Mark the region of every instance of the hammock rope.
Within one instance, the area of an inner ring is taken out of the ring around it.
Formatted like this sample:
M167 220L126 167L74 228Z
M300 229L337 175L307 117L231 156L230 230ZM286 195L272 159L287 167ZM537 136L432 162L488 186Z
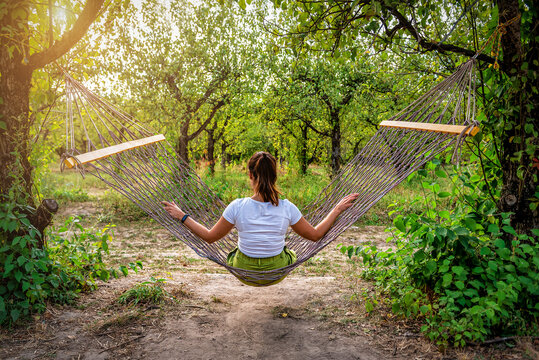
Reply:
M415 171L435 156L455 144L454 159L458 160L457 151L464 140L478 125L475 119L475 83L474 68L477 61L473 58L460 66L456 71L391 118L389 121L438 124L463 125L460 134L455 134L417 129L382 126L359 153L342 169L322 191L319 196L302 211L306 219L313 224L320 222L344 195L356 192L361 194L351 208L341 215L326 235L316 243L302 238L289 229L285 239L288 247L297 253L297 262L284 268L268 271L245 270L228 266L226 262L227 254L237 246L237 233L235 229L218 242L209 244L197 237L165 211L159 202L173 199L184 211L209 228L220 218L225 205L187 164L176 155L172 147L165 141L159 141L132 148L83 164L76 156L85 153L156 135L138 124L134 118L93 93L64 71L66 82L66 151L63 156L62 167L73 166L83 175L90 174L100 179L134 203L199 255L225 267L238 278L254 286L265 286L269 282L278 280L327 246L385 195ZM75 119L81 122L86 139L77 145ZM89 119L92 127L85 125L85 119Z

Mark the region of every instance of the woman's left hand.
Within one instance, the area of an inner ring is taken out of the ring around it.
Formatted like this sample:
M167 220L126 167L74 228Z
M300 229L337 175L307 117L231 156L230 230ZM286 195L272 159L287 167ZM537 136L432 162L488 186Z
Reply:
M164 208L173 218L180 219L185 215L185 212L183 211L176 205L174 201L171 202L163 201L161 203L164 207Z

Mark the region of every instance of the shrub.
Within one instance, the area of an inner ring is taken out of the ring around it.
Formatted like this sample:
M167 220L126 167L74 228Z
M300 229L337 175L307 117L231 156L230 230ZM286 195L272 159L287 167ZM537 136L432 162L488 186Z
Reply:
M394 220L394 250L380 251L373 247L341 247L341 251L351 257L356 255L361 258L366 268L361 275L365 278L374 280L379 289L390 297L393 312L407 316L424 317L425 324L421 329L428 337L442 344L450 342L457 346L462 346L469 342L479 342L496 335L534 333L537 329L537 320L539 312L539 246L535 239L539 234L539 229L534 229L532 235L518 234L510 225L509 213L497 213L493 199L482 192L483 180L466 172L459 174L453 172L449 176L462 182L455 186L452 193L440 191L436 183L425 183L425 210L420 214L397 215ZM472 190L462 194L451 211L438 211L436 199L457 194L464 187ZM432 171L440 171L440 162L430 165ZM392 213L400 213L400 207L395 207ZM425 176L425 172L420 172L418 176Z
M0 325L11 325L22 317L26 317L33 313L44 311L47 301L66 303L73 301L79 292L95 289L97 279L108 280L111 276L117 277L121 274L127 275L128 267L122 266L118 269L108 268L103 261L103 255L108 253L108 243L111 237L109 227L95 233L81 226L78 219L70 218L61 228L49 230L49 247L42 249L37 247L39 233L30 223L26 216L19 211L14 204L6 203L0 205ZM143 266L138 262L127 265L134 270Z

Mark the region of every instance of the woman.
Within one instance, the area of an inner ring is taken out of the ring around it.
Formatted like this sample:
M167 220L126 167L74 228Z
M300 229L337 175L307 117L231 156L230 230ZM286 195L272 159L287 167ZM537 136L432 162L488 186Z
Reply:
M220 239L230 232L235 225L239 233L238 247L229 254L227 260L228 265L242 269L264 271L276 269L290 265L296 261L296 254L285 246L285 235L289 225L299 235L311 241L317 241L326 234L340 214L351 206L359 194L351 194L343 198L317 226L313 227L302 215L296 206L288 200L280 200L278 190L276 186L277 174L276 160L272 155L266 152L257 152L251 158L248 163L250 183L254 193L252 197L236 199L227 206L218 222L210 229L199 223L183 211L173 202L162 202L166 211L173 217L179 220L195 234L208 243L212 243ZM279 279L270 283L277 283L283 279Z

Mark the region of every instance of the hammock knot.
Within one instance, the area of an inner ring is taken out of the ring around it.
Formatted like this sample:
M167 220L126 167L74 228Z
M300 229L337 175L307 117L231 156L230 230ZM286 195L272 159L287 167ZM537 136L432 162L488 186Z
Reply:
M63 172L66 166L66 162L68 159L74 161L75 161L75 166L74 164L75 169L79 171L82 177L85 178L85 170L81 163L76 156L76 155L71 152L70 153L66 152L65 152L61 155L60 170L62 172Z
M460 163L460 161L462 154L462 149L461 149L463 142L466 138L471 129L475 127L479 127L479 123L475 120L474 120L464 128L458 136L456 140L454 151L452 157L452 163L456 165Z

